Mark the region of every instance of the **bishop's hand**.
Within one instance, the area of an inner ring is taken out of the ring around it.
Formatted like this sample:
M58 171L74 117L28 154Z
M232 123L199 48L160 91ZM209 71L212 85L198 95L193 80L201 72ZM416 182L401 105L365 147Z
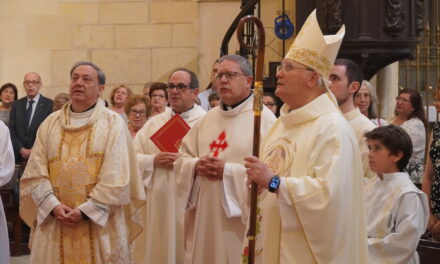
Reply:
M254 156L249 156L244 159L245 160L245 164L243 165L247 168L246 172L248 176L248 180L252 182L254 182L261 188L266 188L267 190L270 181L274 175L274 174L270 168L264 163Z

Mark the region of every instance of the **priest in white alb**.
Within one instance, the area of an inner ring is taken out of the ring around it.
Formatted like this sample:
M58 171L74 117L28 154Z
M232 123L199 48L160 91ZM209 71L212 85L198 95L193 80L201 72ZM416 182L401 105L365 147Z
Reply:
M356 138L349 124L340 113L335 98L328 89L330 72L344 35L344 26L335 35L323 36L316 18L316 11L313 11L304 24L277 71L277 84L275 94L283 100L284 104L279 118L263 140L260 152L260 159L249 155L246 160L248 179L257 183L263 192L259 195L257 224L256 249L256 263L287 264L322 263L330 264L353 263L362 264L367 263L367 245L363 191L363 180L362 163ZM245 245L242 263L248 263L248 249Z
M198 92L198 81L196 75L188 69L181 68L173 71L170 75L167 88L170 108L163 113L153 117L139 131L134 139L134 143L137 154L139 168L147 197L147 205L142 211L143 226L145 231L135 240L134 247L135 263L164 264L176 264L183 263L184 252L183 233L183 194L176 191L175 184L175 176L173 172L173 163L179 154L168 152L162 152L150 138L154 134L171 119L174 115L178 115L191 127L195 125L206 112L194 102Z
M8 127L1 120L0 123L0 183L0 187L1 187L8 183L11 179L13 175L15 166L14 154ZM8 234L8 229L6 220L2 201L0 196L0 263L8 264L10 261L9 243Z
M353 130L357 139L361 155L364 178L365 182L376 177L376 173L372 172L369 167L368 158L368 147L364 135L365 133L370 131L375 128L374 123L360 112L359 108L355 107L354 102L354 95L359 89L363 79L363 75L361 69L355 62L348 59L336 59L329 77L331 84L329 88L337 99L339 108L349 123Z
M122 264L131 263L131 243L142 229L138 220L139 210L145 203L145 195L140 178L137 173L136 158L129 133L123 120L115 113L107 109L99 96L104 88L105 75L95 64L88 62L77 62L70 71L70 93L71 103L65 104L61 110L50 115L39 128L33 150L20 183L20 215L25 222L35 232L32 236L30 262L34 264L58 263L81 264L103 263Z
M188 132L183 141L180 149L181 157L176 160L175 167L178 188L186 193L185 200L185 264L209 263L214 264L236 263L240 261L241 244L245 233L245 220L246 212L242 212L241 207L244 202L243 192L246 176L242 158L252 153L253 131L253 97L251 93L252 75L252 68L246 59L237 55L227 55L219 59L218 71L214 79L221 101L220 106L213 108ZM275 121L275 115L264 106L261 119L261 130L263 135Z

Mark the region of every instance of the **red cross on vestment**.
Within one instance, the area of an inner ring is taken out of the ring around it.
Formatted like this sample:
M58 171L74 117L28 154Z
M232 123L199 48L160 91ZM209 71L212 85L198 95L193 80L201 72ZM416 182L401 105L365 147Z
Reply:
M220 152L225 150L228 146L228 144L226 140L226 134L224 130L223 130L218 137L218 138L213 141L210 145L210 150L213 154L213 157L218 157L218 156Z

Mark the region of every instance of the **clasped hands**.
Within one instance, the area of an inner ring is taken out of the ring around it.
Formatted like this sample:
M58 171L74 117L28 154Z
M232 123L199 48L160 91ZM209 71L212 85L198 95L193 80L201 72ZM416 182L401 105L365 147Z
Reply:
M213 181L218 180L222 180L224 171L225 163L225 161L221 159L214 157L207 156L203 156L199 158L200 159L196 162L195 169L195 175L207 177L209 180Z
M77 207L73 209L68 206L64 204L59 204L52 210L52 214L63 224L73 227L81 223L84 219L81 212Z
M440 219L435 216L431 214L430 215L427 230L432 234L432 238L436 241L440 241Z

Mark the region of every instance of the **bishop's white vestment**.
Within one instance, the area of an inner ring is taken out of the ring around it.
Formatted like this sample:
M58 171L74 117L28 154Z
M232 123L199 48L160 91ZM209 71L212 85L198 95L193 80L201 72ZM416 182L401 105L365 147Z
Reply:
M420 237L425 231L428 223L429 215L429 209L426 195L413 184L406 172L398 172L396 173L383 173L383 179L377 177L368 183L365 188L366 213L367 225L369 258L369 262L377 264L385 263L402 264L415 264L419 263L419 257L416 250Z
M356 263L360 264L367 263L367 246L363 192L363 177L361 160L357 141L348 123L340 113L331 94L327 92L300 108L291 110L285 104L281 109L281 115L277 121L264 138L260 153L260 159L267 164L281 179L281 184L277 194L265 191L260 195L258 204L256 248L256 263L286 264L323 263L329 264ZM243 263L247 263L248 250L246 241L244 250Z
M143 232L136 239L134 243L134 259L136 264L141 264L145 263L154 264L174 264L183 263L184 254L183 237L183 223L184 211L182 194L176 193L175 182L175 176L172 169L154 168L154 159L156 155L161 152L158 147L154 144L150 137L175 115L170 107L165 112L151 118L138 132L134 140L134 144L137 154L138 164L147 197L146 206L142 211L142 220L145 232ZM180 115L190 127L194 126L206 112L201 107L195 104L192 109Z
M67 263L71 264L112 263L125 264L131 261L131 243L141 230L140 222L136 218L138 211L145 203L145 195L140 178L137 173L135 154L127 127L118 114L105 108L103 101L100 99L92 109L82 113L73 113L70 109L70 103L64 105L62 109L50 115L42 124L37 133L37 138L20 184L20 214L25 223L34 230L30 260L30 264ZM88 218L75 227L64 225L50 213L60 202L72 208L79 208Z
M245 232L247 212L242 212L242 206L244 202L243 190L245 186L246 175L244 165L244 157L252 155L253 135L253 95L231 110L224 110L222 106L211 109L190 131L183 140L180 151L184 155L175 162L175 169L178 176L178 187L186 193L185 234L185 264L192 264L207 263L214 264L236 263L240 262L241 247ZM194 176L195 165L199 158L206 155L220 158L226 161L222 180L211 180L203 176ZM264 106L261 119L261 131L263 136L275 120L275 116Z

